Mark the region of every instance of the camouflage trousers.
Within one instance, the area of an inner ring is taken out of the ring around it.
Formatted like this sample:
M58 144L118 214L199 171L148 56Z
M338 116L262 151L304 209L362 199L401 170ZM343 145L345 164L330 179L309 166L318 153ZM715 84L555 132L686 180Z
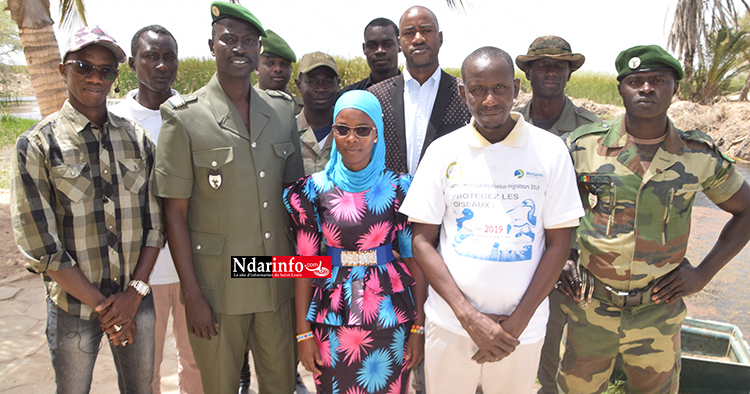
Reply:
M594 298L586 310L577 303L568 303L561 306L566 315L568 331L565 340L565 351L557 377L559 393L602 393L606 391L618 354L622 357L624 371L627 377L628 393L677 393L679 384L681 336L680 329L686 314L686 308L682 298L672 305L651 303L631 308L621 308Z

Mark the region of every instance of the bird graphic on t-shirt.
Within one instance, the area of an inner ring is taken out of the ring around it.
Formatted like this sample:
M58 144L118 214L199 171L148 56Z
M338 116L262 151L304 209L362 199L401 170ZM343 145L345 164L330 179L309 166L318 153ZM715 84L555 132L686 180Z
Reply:
M510 220L510 224L508 226L508 231L510 234L511 227L521 227L529 223L532 226L536 226L537 219L535 215L535 205L532 199L524 199L521 204L507 211L508 216Z
M468 208L466 208L461 212L464 216L456 219L457 225L457 229L459 232L462 228L464 222L468 220L471 220L474 216L474 215L473 211Z

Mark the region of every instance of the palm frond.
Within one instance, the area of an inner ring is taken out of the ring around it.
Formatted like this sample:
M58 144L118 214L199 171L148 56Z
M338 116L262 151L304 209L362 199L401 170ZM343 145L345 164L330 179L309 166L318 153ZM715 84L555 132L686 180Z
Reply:
M60 5L60 10L61 16L60 23L61 27L69 28L76 19L80 20L85 27L87 24L85 12L85 6L83 0L61 0Z
M446 0L446 2L449 8L454 9L464 9L464 5L465 7L463 0Z

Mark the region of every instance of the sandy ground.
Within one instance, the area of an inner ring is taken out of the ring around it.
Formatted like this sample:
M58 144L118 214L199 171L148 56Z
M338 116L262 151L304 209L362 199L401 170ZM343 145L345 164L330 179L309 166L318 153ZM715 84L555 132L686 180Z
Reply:
M750 297L745 296L745 289L750 287L750 246L746 248L731 262L700 292L687 298L688 316L725 322L739 326L746 339L750 336ZM750 140L747 126L750 121L750 103L735 103L721 102L709 107L685 102L675 102L670 109L670 116L677 126L685 130L698 128L711 134L723 151L740 158L750 159ZM37 282L38 286L33 293L39 304L43 304L43 289L41 280L26 271L24 260L15 243L11 226L8 191L0 189L0 286L10 287ZM698 264L710 249L730 215L714 208L695 207L693 211L692 229L687 257L693 264ZM163 389L166 394L176 392L176 360L173 337L169 336L165 348ZM622 108L609 105L602 105L585 100L573 99L576 103L607 119L612 119L622 114ZM48 365L43 381L47 389L53 375L48 361L49 354L43 339L43 329L40 333L38 356L42 358L42 365ZM104 377L112 373L111 357L103 356L97 363L95 375ZM0 168L8 168L12 149L0 149ZM9 377L0 372L0 392L4 392L2 381ZM305 373L308 388L313 388L309 373ZM531 96L521 95L518 106ZM102 382L101 389L111 386L113 382ZM45 388L37 392L51 392ZM107 350L101 354L110 354ZM35 312L44 314L43 310Z

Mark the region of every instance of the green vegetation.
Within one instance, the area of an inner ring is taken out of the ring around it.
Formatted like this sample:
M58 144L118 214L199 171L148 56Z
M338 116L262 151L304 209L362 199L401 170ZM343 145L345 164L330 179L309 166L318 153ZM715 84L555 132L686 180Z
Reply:
M15 98L18 96L18 81L13 78L14 72L17 72L11 64L10 56L12 53L20 51L22 47L17 27L14 21L12 20L8 11L4 11L7 7L7 0L2 0L0 3L0 100L6 102Z
M16 118L6 114L0 116L0 148L6 148L14 145L17 137L32 126L37 122L36 120L22 119ZM11 180L10 173L10 165L6 165L6 163L0 166L0 189L9 189Z
M704 53L695 72L693 80L682 82L679 88L679 95L681 99L686 99L706 105L711 104L720 97L739 91L742 86L737 84L737 80L746 76L745 72L750 66L747 61L750 56L750 31L727 28L722 28L708 34L705 39Z
M621 105L621 99L617 91L617 82L614 74L578 71L573 74L567 85L566 94L576 98L585 98L603 104ZM182 93L190 93L205 85L216 70L214 58L188 58L180 60L179 70L173 88ZM335 57L340 75L340 87L342 88L367 77L370 71L365 59L361 57L350 59ZM123 97L130 90L135 89L137 85L135 73L124 63L120 68L120 74L118 81L121 90L119 94L110 93L112 97ZM299 95L294 80L297 76L298 64L293 64L292 77L287 89L294 95ZM516 70L516 78L521 79L521 90L530 94L531 87L523 72ZM444 68L445 72L456 77L461 77L460 68ZM257 81L253 74L253 84Z
M622 105L622 100L617 90L618 83L614 74L595 72L584 72L578 71L573 73L566 87L566 95L577 98L584 98L601 104Z
M578 71L573 73L566 86L566 95L576 98L587 99L601 104L622 105L622 100L617 90L617 84L616 76L612 74L597 72ZM521 91L531 94L531 87L529 82L522 71L516 70L516 78L521 79Z
M23 119L12 116L8 114L0 115L0 148L15 144L17 137L38 122L37 120L29 119Z
M197 90L208 82L216 70L215 60L211 58L187 58L179 60L179 69L173 87L177 91L183 93L190 93ZM137 88L137 80L134 70L133 72L126 63L119 66L120 74L115 84L121 89L119 95L111 89L110 96L115 97L123 97L129 91Z

